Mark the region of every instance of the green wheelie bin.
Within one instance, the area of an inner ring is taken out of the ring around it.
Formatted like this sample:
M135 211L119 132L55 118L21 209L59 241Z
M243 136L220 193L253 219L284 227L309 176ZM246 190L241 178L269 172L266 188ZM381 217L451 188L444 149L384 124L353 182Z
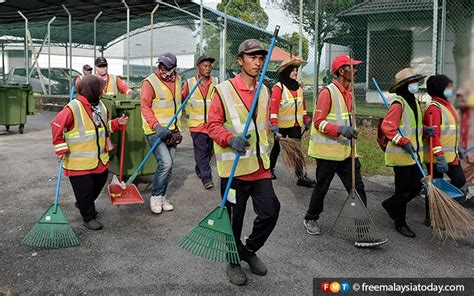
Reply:
M4 125L9 132L10 126L19 125L19 133L22 134L27 120L27 115L33 115L35 112L35 103L31 86L28 84L21 84L17 85L4 85L0 86L0 125Z

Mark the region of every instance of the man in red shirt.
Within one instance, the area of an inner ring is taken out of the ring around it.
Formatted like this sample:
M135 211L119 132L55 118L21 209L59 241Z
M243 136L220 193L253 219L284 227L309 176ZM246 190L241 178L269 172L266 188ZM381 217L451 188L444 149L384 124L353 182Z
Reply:
M214 86L218 84L218 79L211 76L212 69L212 64L216 59L203 55L196 61L197 76L187 79L184 84L182 90L182 101L186 99L190 91L195 85L200 77L203 79L196 90L188 101L183 113L186 125L189 128L193 142L194 157L196 162L195 171L206 189L214 187L211 174L210 159L212 154L213 142L208 135L207 119L209 111L208 111L212 98Z
M90 65L86 64L85 64L82 69L83 75L80 75L76 77L75 82L75 88L77 89L78 84L85 76L93 74L92 73L93 68Z
M210 108L208 120L208 129L209 135L215 142L214 148L216 156L218 172L221 179L221 193L224 193L236 151L242 154L231 187L235 192L235 203L227 202L227 206L232 222L232 227L240 258L248 263L252 273L263 276L268 272L265 265L255 254L264 244L276 225L279 216L280 204L273 188L270 171L269 148L268 144L269 90L263 85L248 133L248 140L242 139L242 132L258 86L257 79L262 69L267 52L259 41L254 39L248 39L240 44L237 59L241 72L235 77L219 84L216 88ZM258 215L254 221L252 233L248 237L244 246L241 240L241 235L248 197L252 197L254 211ZM248 280L239 263L238 265L229 264L226 272L230 282L236 285L245 285Z
M103 89L103 93L106 93L115 95L119 92L123 94L131 95L134 99L138 94L137 92L131 90L119 76L108 74L108 64L107 60L103 57L98 57L95 61L96 72L96 76L102 79L106 82Z

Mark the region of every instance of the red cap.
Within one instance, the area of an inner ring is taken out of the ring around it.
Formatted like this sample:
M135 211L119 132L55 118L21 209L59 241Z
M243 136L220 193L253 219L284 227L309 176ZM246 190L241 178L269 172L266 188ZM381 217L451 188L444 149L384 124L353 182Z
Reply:
M335 74L339 68L345 65L350 65L350 58L347 54L343 54L338 56L333 60L332 65L332 73ZM352 63L354 66L362 63L362 61L358 60L352 60Z

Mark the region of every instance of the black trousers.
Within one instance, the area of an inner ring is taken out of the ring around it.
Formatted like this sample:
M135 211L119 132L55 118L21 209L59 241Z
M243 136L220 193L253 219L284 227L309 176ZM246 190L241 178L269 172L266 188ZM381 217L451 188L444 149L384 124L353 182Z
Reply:
M455 187L460 188L464 186L466 182L465 176L462 168L460 164L455 165L449 164L448 167L448 172L446 172L446 173L450 179L451 182ZM434 164L434 171L433 178L437 179L438 178L443 178L443 174L436 171L436 167Z
M289 128L283 128L279 129L279 133L284 137L292 138L297 139L301 139L302 135L301 131L301 127L297 126ZM280 151L280 147L279 142L275 140L274 145L271 151L270 156L270 169L272 170L275 168L276 164ZM295 174L298 179L303 178L304 174L302 165L300 164L296 164L295 170Z
M419 194L423 186L420 181L422 177L417 164L406 166L397 166L393 167L395 178L395 194L387 200L387 205L391 212L393 212L395 216L395 222L396 226L402 226L406 225L406 212L407 204Z
M324 204L324 199L328 191L335 174L337 174L341 180L347 192L350 193L352 186L352 166L351 159L350 157L342 161L337 161L321 159L317 159L316 178L317 183L312 193L308 209L304 219L309 220L318 220L321 213L322 213ZM367 203L367 199L360 171L360 163L357 158L355 161L355 186L357 192L366 206Z
M88 222L96 217L95 201L100 194L107 180L108 176L108 169L104 172L99 174L91 174L79 176L71 176L69 177L75 196L79 210L84 222Z
M213 141L207 134L203 133L195 132L191 132L191 136L193 141L193 146L195 162L196 163L195 168L196 173L201 176L203 184L205 184L212 181L212 176L211 172L210 159L212 154L213 146Z
M274 191L271 179L263 179L252 181L246 181L237 179L233 179L231 187L236 190L236 204L227 202L226 206L231 220L233 233L236 241L240 258L245 257L245 248L251 251L256 252L263 246L275 227L279 216L280 207L280 203ZM252 231L246 241L246 246L242 243L241 238L242 230L248 198L252 197L253 208L257 216L254 221ZM229 178L225 178L221 180L221 195L223 196Z

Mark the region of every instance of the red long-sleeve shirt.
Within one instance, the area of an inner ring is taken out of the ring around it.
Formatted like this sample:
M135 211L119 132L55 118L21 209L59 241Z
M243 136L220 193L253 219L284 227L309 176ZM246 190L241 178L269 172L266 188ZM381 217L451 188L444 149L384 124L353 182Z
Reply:
M443 148L440 141L441 133L441 126L442 114L440 108L434 105L430 105L427 109L424 114L423 122L427 126L432 126L435 130L435 134L433 137L433 148L439 147L442 149L432 154L436 157L444 154ZM437 97L433 97L432 100L437 102L441 104L448 109L455 119L455 124L458 125L458 117L456 112L452 105L449 101ZM459 160L456 157L452 164L457 165ZM430 125L430 114L432 114L432 122Z
M381 128L384 133L389 140L392 141L394 137L398 134L398 129L400 125L401 116L402 116L403 109L401 104L397 102L392 103L382 123ZM402 147L406 145L410 142L408 138L402 136L395 144ZM411 108L408 105L407 108Z
M212 81L211 77L207 78L204 78L198 87L201 92L202 96L205 98L210 90L210 85ZM189 128L190 132L193 132L208 133L207 124L207 123L203 125L202 126ZM182 88L182 102L185 102L184 101L188 95L190 90L187 82L186 80ZM196 75L196 79L200 78L199 74L197 77Z
M282 97L282 89L279 85L275 85L272 90L271 101L271 107L270 105L271 114L275 114L278 115L279 113L280 104ZM303 101L303 109L304 111L303 122L306 123L311 120L307 117L306 111L306 104L304 100ZM273 127L274 126L278 126L278 118L271 118L270 121ZM297 96L297 90L293 91L294 90L290 90L291 94L295 97ZM294 126L299 126L297 122L295 122Z
M155 129L155 126L159 124L165 126L169 123L160 123L157 119L152 109L152 103L155 96L155 92L153 88L150 83L146 80L144 80L141 86L141 90L140 94L141 98L141 113L151 129ZM174 98L175 94L175 81L170 81L168 82L161 79L157 70L154 74L166 85L171 92ZM175 77L178 79L178 76Z
M117 84L117 88L120 93L125 94L130 94L132 91L119 76L115 75L116 80ZM103 92L106 92L107 90L108 81L110 77L109 73L103 76L96 74L96 77L103 79L106 83L104 87Z
M51 122L52 134L52 139L53 145L63 144L67 143L64 137L64 130L68 131L74 128L74 118L72 112L69 108L64 108L59 112ZM109 162L104 166L100 160L97 168L91 170L75 171L64 169L63 170L65 176L77 176L91 174L96 174L104 172L109 166ZM91 119L93 118L92 111L92 107L85 97L79 95L77 98L84 106L88 114ZM120 130L120 127L118 123L118 118L111 120L110 125L108 124L107 128L111 127L112 131L108 130L111 132ZM63 149L57 150L54 152L58 155L61 155L69 153L68 147ZM110 113L108 113L108 118L110 121Z
M314 117L314 127L319 130L319 128L322 122L325 121L331 107L331 96L329 90L326 88L319 93L316 105ZM348 112L351 112L352 108L351 91L350 85L347 89L341 84L335 80L333 82L338 88L341 92L345 100ZM339 125L331 123L327 123L323 130L321 132L330 136L335 137L339 136L338 129Z
M208 120L208 130L209 136L213 139L215 143L223 147L228 147L230 139L233 137L233 134L223 127L226 120L225 115L225 111L218 93L216 91L210 106ZM256 82L252 91L250 91L242 79L240 74L229 80L233 85L242 99L246 107L250 110L257 86ZM259 170L248 175L236 177L238 179L249 181L271 178L270 170L265 170L260 160L260 165ZM267 114L267 119L269 116L269 107L268 105Z

